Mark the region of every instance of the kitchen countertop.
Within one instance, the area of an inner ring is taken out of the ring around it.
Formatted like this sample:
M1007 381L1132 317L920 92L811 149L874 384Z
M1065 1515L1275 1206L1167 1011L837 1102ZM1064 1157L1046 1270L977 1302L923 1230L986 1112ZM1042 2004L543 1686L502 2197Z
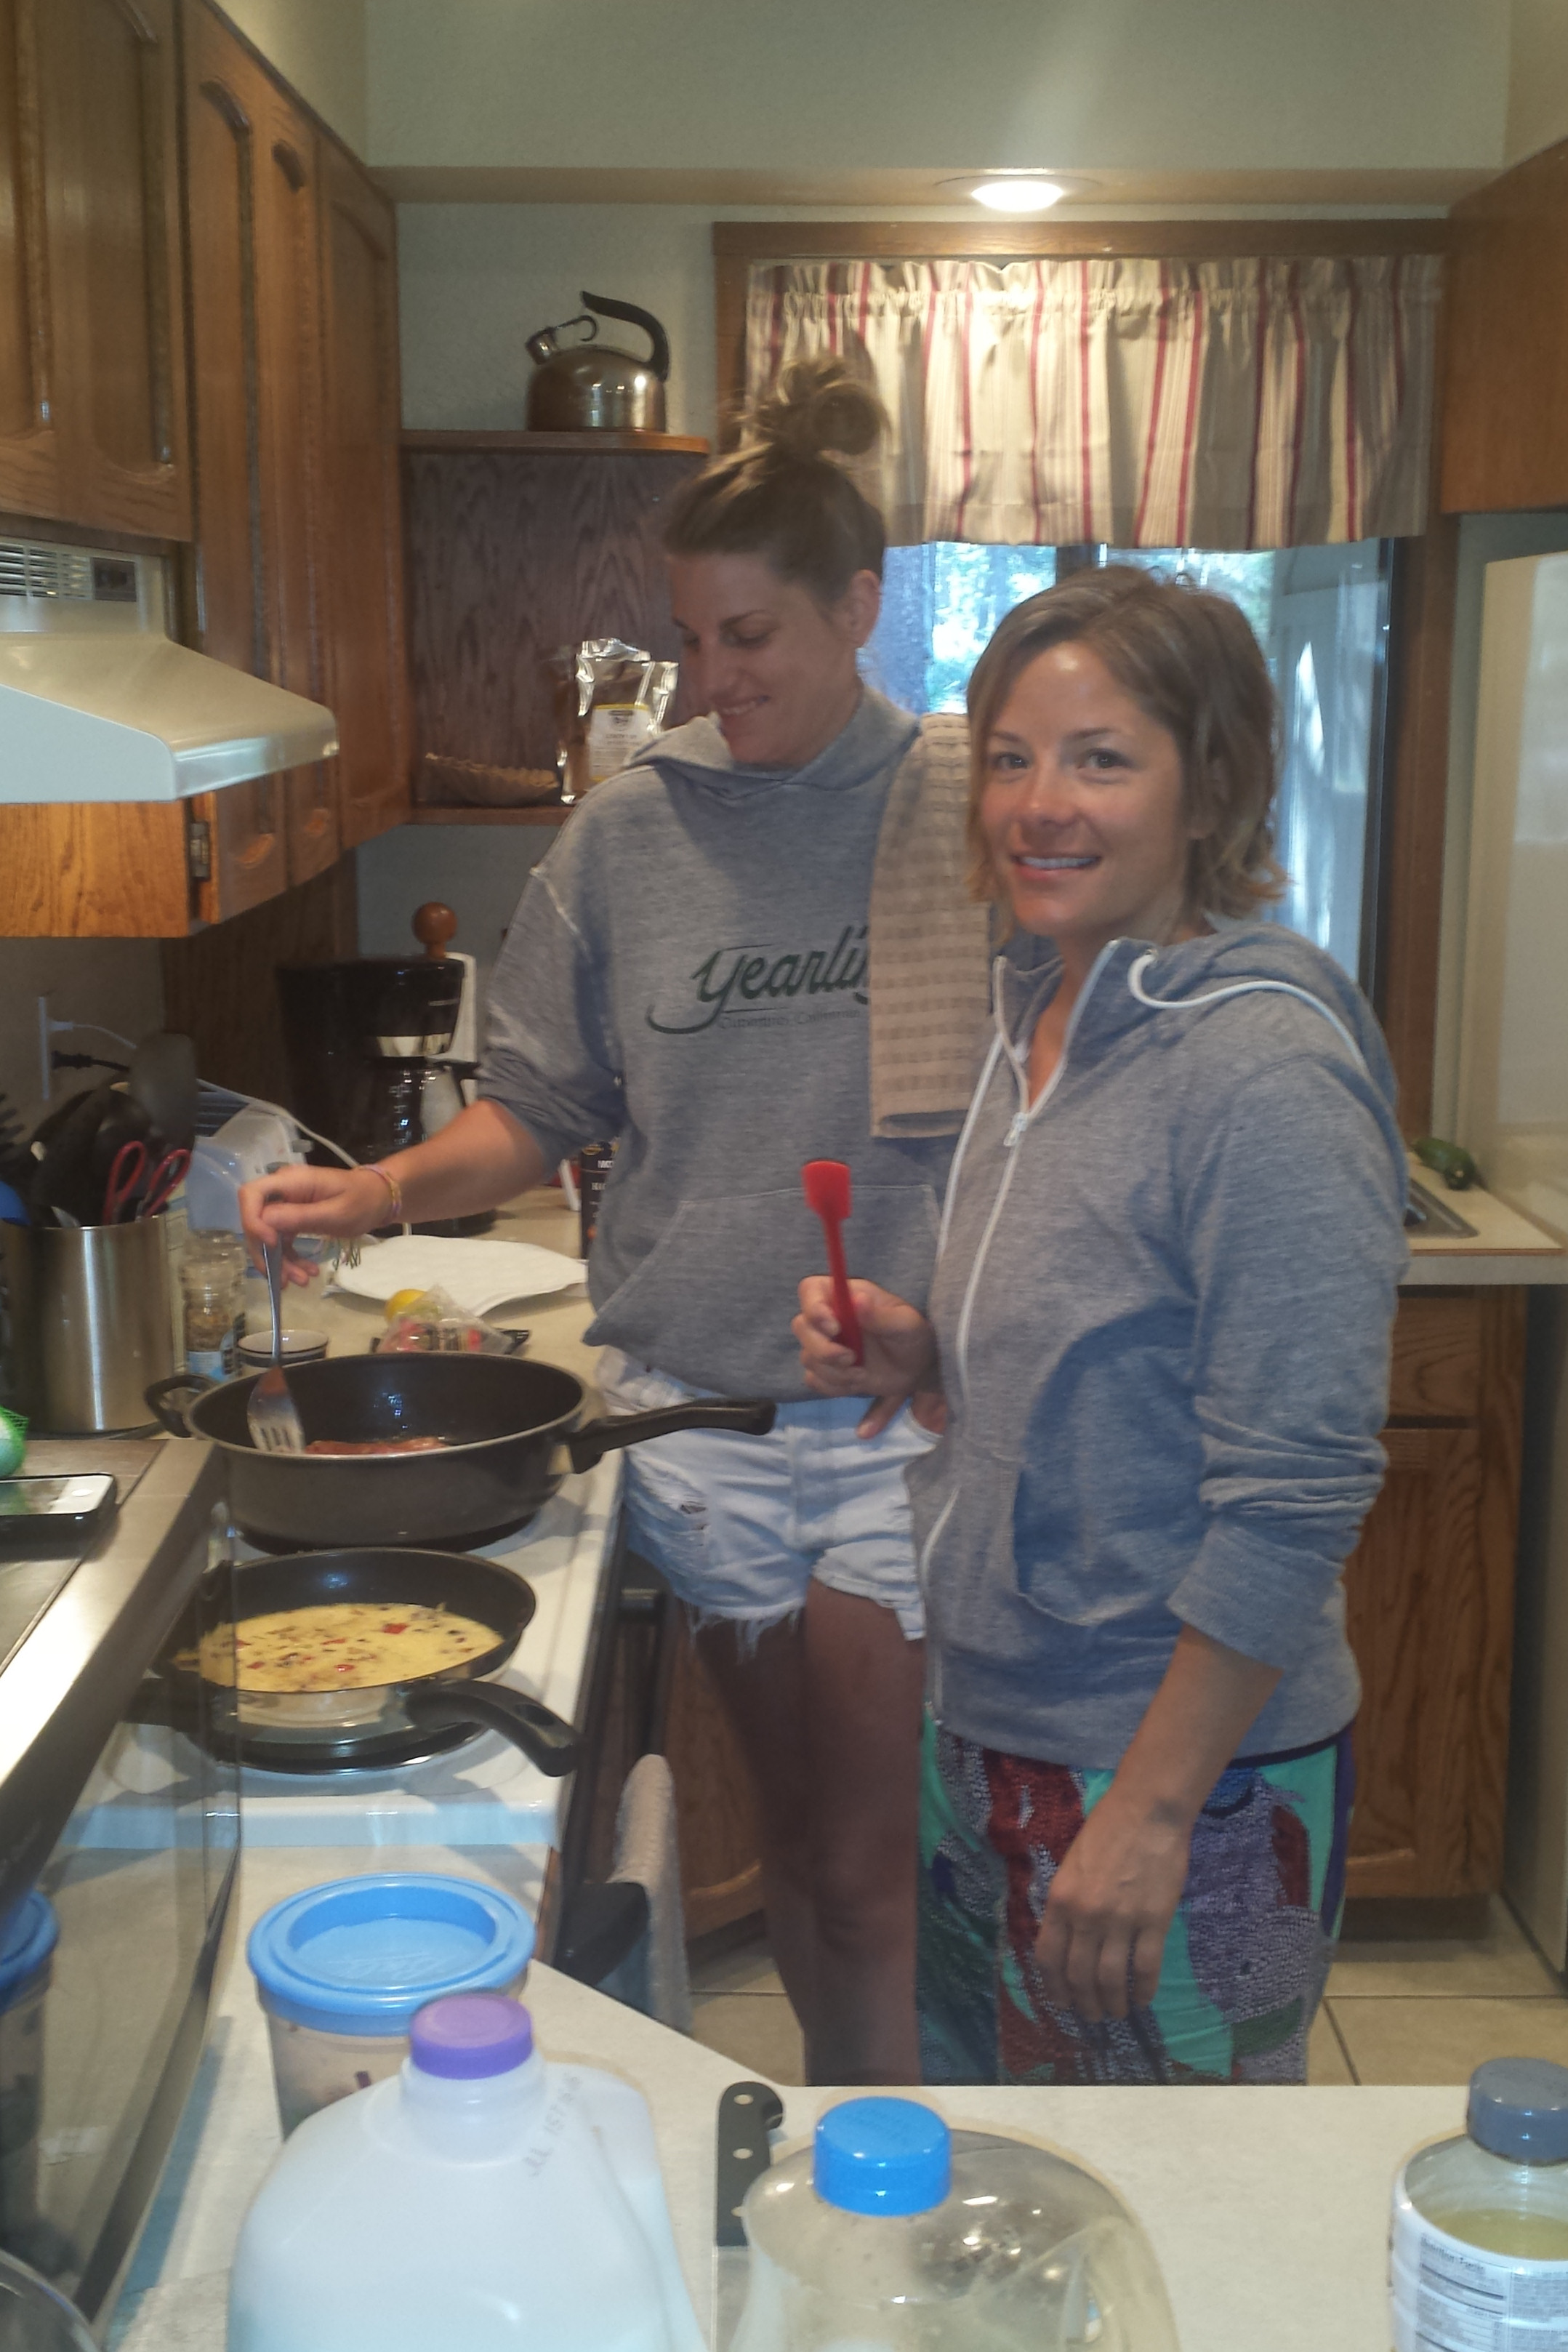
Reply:
M1147 2228L1167 2282L1185 2352L1386 2352L1385 2245L1389 2188L1400 2162L1420 2144L1462 2130L1465 2092L1448 2088L955 2089L921 2094L953 2121L1040 2138L1103 2175ZM219 1995L210 2046L110 2340L123 2352L223 2352L226 2273L243 2214L280 2146L265 2027L238 1943ZM551 1970L536 1966L525 1991L546 2055L605 2065L635 2084L650 2100L680 2253L700 2320L709 2314L714 2119L718 2094L746 2070ZM241 1873L242 1932L270 1901L338 1870L374 1866L368 1855L245 1855ZM786 2088L786 2138L799 2139L837 2092ZM411 1854L408 1865L483 1875L474 1855Z
M1411 1258L1403 1286L1568 1285L1568 1250L1550 1233L1482 1187L1450 1192L1438 1176L1410 1157L1410 1172L1425 1190L1477 1229L1474 1237L1410 1234Z

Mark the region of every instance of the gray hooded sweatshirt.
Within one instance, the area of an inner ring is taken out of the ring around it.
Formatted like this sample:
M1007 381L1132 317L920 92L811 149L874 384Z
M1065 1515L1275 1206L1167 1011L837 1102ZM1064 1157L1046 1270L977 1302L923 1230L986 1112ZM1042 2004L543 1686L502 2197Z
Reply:
M842 1160L852 1171L850 1263L924 1305L935 1255L940 1199L954 1138L873 1140L870 1129L867 938L872 877L883 807L894 774L919 732L916 720L868 690L848 727L804 770L779 775L736 766L715 723L706 718L660 739L623 774L594 789L528 881L493 978L482 1092L514 1114L552 1163L592 1139L620 1139L590 1260L589 1288L598 1315L588 1334L702 1390L794 1400L807 1395L790 1328L800 1278L825 1267L821 1230L802 1199L800 1165L813 1157Z
M1006 1751L1087 1769L1114 1769L1163 1678L1182 1623L1284 1673L1239 1752L1276 1752L1333 1737L1355 1713L1359 1684L1344 1636L1341 1569L1383 1478L1390 1329L1406 1252L1401 1219L1407 1179L1387 1055L1369 1006L1337 966L1297 934L1253 922L1157 951L1124 940L1105 950L1073 1012L1059 1070L1030 1108L1027 1045L1059 971L997 960L997 1037L956 1155L932 1301L950 1414L943 1442L908 1469L927 1617L928 1668L938 1718L956 1732Z

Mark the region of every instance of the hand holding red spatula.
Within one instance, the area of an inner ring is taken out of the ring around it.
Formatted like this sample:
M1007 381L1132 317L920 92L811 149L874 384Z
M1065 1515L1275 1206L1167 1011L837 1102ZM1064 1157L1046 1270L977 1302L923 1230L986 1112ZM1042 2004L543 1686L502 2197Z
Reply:
M852 1191L851 1171L846 1164L831 1160L819 1160L803 1164L801 1174L807 1205L820 1217L823 1229L841 1343L851 1350L857 1364L864 1363L863 1339L851 1295L840 1224L851 1214Z

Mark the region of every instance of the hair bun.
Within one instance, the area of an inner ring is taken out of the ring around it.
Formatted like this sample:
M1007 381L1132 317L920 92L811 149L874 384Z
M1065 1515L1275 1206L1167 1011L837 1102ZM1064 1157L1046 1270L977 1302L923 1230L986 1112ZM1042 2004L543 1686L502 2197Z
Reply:
M821 460L831 453L855 457L874 447L887 419L876 394L841 358L824 356L794 361L782 370L773 389L753 404L746 417L746 437L797 462Z

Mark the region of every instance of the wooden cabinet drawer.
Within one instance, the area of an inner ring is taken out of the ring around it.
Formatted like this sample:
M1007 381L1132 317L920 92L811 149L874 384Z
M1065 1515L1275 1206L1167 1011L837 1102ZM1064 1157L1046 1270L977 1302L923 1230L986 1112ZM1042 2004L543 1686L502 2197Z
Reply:
M1475 1291L1440 1291L1401 1295L1393 1336L1389 1416L1392 1421L1427 1420L1474 1421L1480 1412L1481 1335L1481 1299Z

